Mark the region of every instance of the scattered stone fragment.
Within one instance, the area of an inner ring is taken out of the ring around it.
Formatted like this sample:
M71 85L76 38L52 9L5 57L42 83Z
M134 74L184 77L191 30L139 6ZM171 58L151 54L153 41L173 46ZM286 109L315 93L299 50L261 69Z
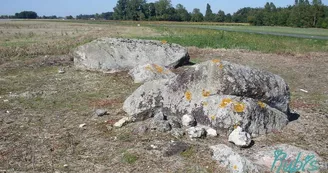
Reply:
M187 129L187 132L190 138L202 138L206 136L206 130L204 128L200 127L191 127Z
M168 119L168 121L172 128L181 128L181 126L180 119L178 117L174 116L169 116Z
M176 138L178 139L183 137L185 133L182 129L178 128L173 128L171 131L171 135Z
M216 130L212 128L207 128L206 131L206 136L211 137L216 137L218 135Z
M107 114L107 111L103 109L97 109L95 112L97 116L103 116Z
M229 142L232 142L236 145L242 147L246 147L250 145L251 143L251 139L250 135L246 132L243 132L243 129L239 126L234 130L232 132L229 136Z
M82 124L81 125L80 123L79 128L83 128L87 125L84 123Z
M149 146L153 149L157 149L158 147L152 144L152 145Z
M58 72L60 74L64 74L65 73L64 69L59 69Z
M2 101L4 102L8 102L10 101L6 99L4 100Z
M192 127L196 125L196 123L195 119L192 115L186 114L184 116L183 114L181 121L182 119L182 125L188 127Z
M209 147L213 150L213 153L212 158L220 163L220 165L226 168L231 173L255 173L264 172L258 167L251 162L251 161L235 152L229 147L223 144L219 144L219 145Z
M135 134L141 135L146 133L148 131L148 127L145 125L139 125L141 126L136 126L138 127L134 128L132 132Z
M151 128L152 130L156 130L162 132L166 132L171 130L171 126L168 121L162 120L153 120L151 124Z
M165 157L169 157L174 155L179 154L189 149L190 147L187 143L183 142L172 142L174 143L170 143L170 144L164 152L163 155Z
M121 119L113 125L115 126L114 127L120 128L120 127L124 126L129 123L133 121L132 117L125 117Z
M106 125L107 130L110 131L114 128L112 126L108 124L109 125Z

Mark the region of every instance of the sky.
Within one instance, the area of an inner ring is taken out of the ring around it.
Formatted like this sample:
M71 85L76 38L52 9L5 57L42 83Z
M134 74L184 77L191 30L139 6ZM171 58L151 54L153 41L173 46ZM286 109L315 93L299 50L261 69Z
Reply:
M39 16L47 15L45 16L53 15L62 16L64 17L70 15L75 16L81 14L92 14L105 12L112 11L118 0L0 0L0 15L13 15L17 12L26 11L33 11L37 12ZM213 13L217 13L219 10L223 10L226 13L231 13L235 12L239 9L245 7L263 7L268 0L171 0L174 7L180 3L186 7L190 13L194 8L199 8L204 15L207 2L211 5ZM294 3L294 0L275 0L274 3L277 7L285 7ZM323 3L327 5L328 4L328 0L322 0ZM157 0L149 0L146 2L154 2Z

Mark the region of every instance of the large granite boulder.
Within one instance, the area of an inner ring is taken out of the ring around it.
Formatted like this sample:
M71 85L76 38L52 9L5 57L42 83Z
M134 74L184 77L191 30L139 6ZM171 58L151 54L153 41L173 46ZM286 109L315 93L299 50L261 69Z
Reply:
M155 110L160 109L166 113L180 117L186 114L190 114L195 117L197 123L212 127L218 130L233 130L235 126L240 126L254 137L260 134L265 134L269 132L282 129L287 124L288 120L287 114L289 109L289 90L287 85L282 78L271 73L223 61L213 60L186 68L181 74L171 79L158 80L145 83L134 92L124 103L123 108L129 115L139 119L144 119L151 116Z
M174 68L189 62L189 56L186 48L179 46L181 45L163 43L159 41L141 40L133 39L111 38L102 38L78 47L71 53L74 58L75 67L79 69L99 71L109 72L113 72L129 70L139 65L143 65L148 63L152 63L170 68Z

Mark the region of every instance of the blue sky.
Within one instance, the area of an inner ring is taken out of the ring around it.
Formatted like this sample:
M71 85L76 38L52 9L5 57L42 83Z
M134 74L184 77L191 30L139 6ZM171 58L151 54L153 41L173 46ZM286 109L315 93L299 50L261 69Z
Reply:
M114 6L116 5L117 0L0 0L0 15L11 15L17 12L24 11L33 11L37 12L39 16L46 15L51 15L64 16L71 15L75 16L79 14L92 14L110 11L112 11ZM239 9L243 7L263 7L267 0L203 0L172 0L173 7L174 6L179 3L183 4L188 10L188 11L192 11L193 8L200 8L204 14L206 8L206 4L209 3L212 7L212 12L217 13L220 9L228 13L232 13ZM277 6L285 7L285 6L293 4L295 0L275 0L274 3ZM328 4L328 0L323 0L322 2L327 5ZM149 0L146 2L154 2L157 0Z

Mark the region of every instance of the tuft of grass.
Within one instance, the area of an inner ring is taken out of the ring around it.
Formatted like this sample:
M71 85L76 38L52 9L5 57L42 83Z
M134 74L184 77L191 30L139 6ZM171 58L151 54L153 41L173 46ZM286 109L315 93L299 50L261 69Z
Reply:
M145 39L165 40L169 43L175 43L179 44L183 46L195 46L201 48L215 48L238 49L244 49L263 52L268 53L300 53L321 51L322 52L328 52L328 41L324 40L307 39L287 37L281 36L265 35L249 33L245 33L204 29L196 28L162 27L157 26L153 27L163 34L159 37L147 37L141 36L138 38Z
M138 159L138 156L134 154L130 153L126 151L126 152L123 153L122 162L130 164L134 164Z
M189 148L180 154L181 156L187 158L191 158L195 153L194 149L195 148L191 147Z

